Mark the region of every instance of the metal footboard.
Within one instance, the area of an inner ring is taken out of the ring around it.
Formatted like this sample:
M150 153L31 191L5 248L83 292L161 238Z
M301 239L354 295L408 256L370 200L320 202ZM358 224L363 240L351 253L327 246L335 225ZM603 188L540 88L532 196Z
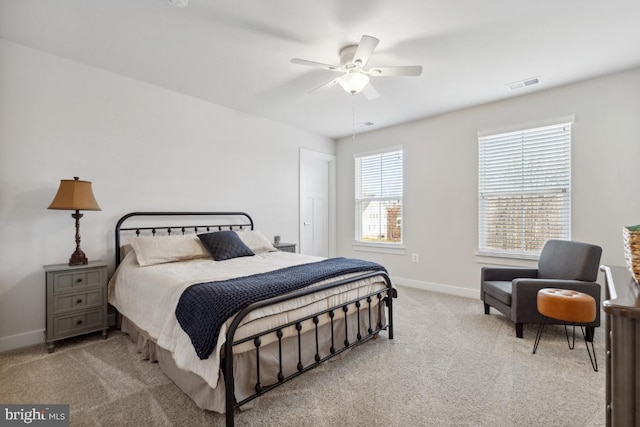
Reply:
M397 295L387 274L379 272L370 272L350 278L319 286L308 288L289 294L252 304L239 312L227 331L224 351L223 370L225 381L226 415L226 425L230 427L234 425L234 413L237 408L347 350L371 338L382 330L387 330L389 339L393 339L393 322L392 299ZM234 340L234 336L243 319L254 310L325 290L377 276L387 285L381 289L318 312L239 340ZM256 354L256 376L253 394L236 403L233 364L233 350L235 346L252 341ZM263 386L261 382L260 351L263 337L274 333L278 342L279 364L279 371L272 384ZM293 326L297 330L297 370L288 376L283 373L283 350L282 346L283 330ZM312 323L311 330L315 329L315 350L314 363L303 366L301 335L308 331L303 331L303 322ZM318 333L321 316L328 316L331 327L331 346L328 354L321 356ZM355 341L350 342L348 331L349 313L357 313L357 333ZM335 336L338 315L343 317L346 337L342 343L336 343ZM367 316L368 326L366 335L361 333L362 316ZM378 322L372 326L372 310L378 310ZM387 322L382 324L384 305L388 308Z

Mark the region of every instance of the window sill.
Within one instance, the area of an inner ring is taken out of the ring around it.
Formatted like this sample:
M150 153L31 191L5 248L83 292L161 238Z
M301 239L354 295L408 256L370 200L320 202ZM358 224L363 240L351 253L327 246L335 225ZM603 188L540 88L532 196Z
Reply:
M354 243L352 247L354 251L374 252L381 253L401 255L405 255L405 250L404 246L397 245L379 244L372 243L370 244L358 243Z
M536 266L540 255L532 255L516 254L476 252L475 257L478 264L517 266Z

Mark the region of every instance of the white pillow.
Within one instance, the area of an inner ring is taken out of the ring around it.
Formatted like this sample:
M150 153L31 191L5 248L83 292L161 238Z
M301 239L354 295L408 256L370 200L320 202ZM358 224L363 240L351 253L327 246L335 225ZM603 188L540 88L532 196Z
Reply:
M263 253L268 252L274 252L278 251L269 241L263 234L256 230L246 230L234 230L238 235L244 244L255 254Z
M196 235L161 236L138 236L129 238L129 242L135 252L136 258L140 266L148 266L156 264L188 260L200 258L210 257L209 253Z

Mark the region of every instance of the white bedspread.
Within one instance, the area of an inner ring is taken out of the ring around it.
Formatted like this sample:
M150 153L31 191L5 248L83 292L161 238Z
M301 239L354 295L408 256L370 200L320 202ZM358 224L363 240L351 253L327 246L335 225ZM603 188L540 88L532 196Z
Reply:
M204 360L199 359L187 334L182 330L175 316L175 310L184 289L193 284L245 276L310 262L318 262L322 258L284 252L270 252L218 262L209 258L140 267L132 251L124 259L110 281L108 289L109 303L116 307L121 314L127 317L156 341L159 346L168 350L172 353L178 367L192 372L200 376L212 387L217 387L219 377L220 349L224 343L230 319L221 329L216 348L210 357ZM308 315L382 288L385 284L375 277L352 284L342 286L258 310L246 317L236 333L235 340L286 323L303 315ZM236 347L235 351L245 351L253 347L249 342ZM347 275L333 280L346 278L354 275ZM263 338L263 345L268 343Z

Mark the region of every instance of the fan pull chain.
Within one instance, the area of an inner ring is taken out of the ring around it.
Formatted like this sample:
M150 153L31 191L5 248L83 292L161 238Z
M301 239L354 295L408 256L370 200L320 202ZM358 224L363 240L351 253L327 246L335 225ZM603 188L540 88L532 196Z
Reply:
M352 94L352 140L355 140L355 94Z

